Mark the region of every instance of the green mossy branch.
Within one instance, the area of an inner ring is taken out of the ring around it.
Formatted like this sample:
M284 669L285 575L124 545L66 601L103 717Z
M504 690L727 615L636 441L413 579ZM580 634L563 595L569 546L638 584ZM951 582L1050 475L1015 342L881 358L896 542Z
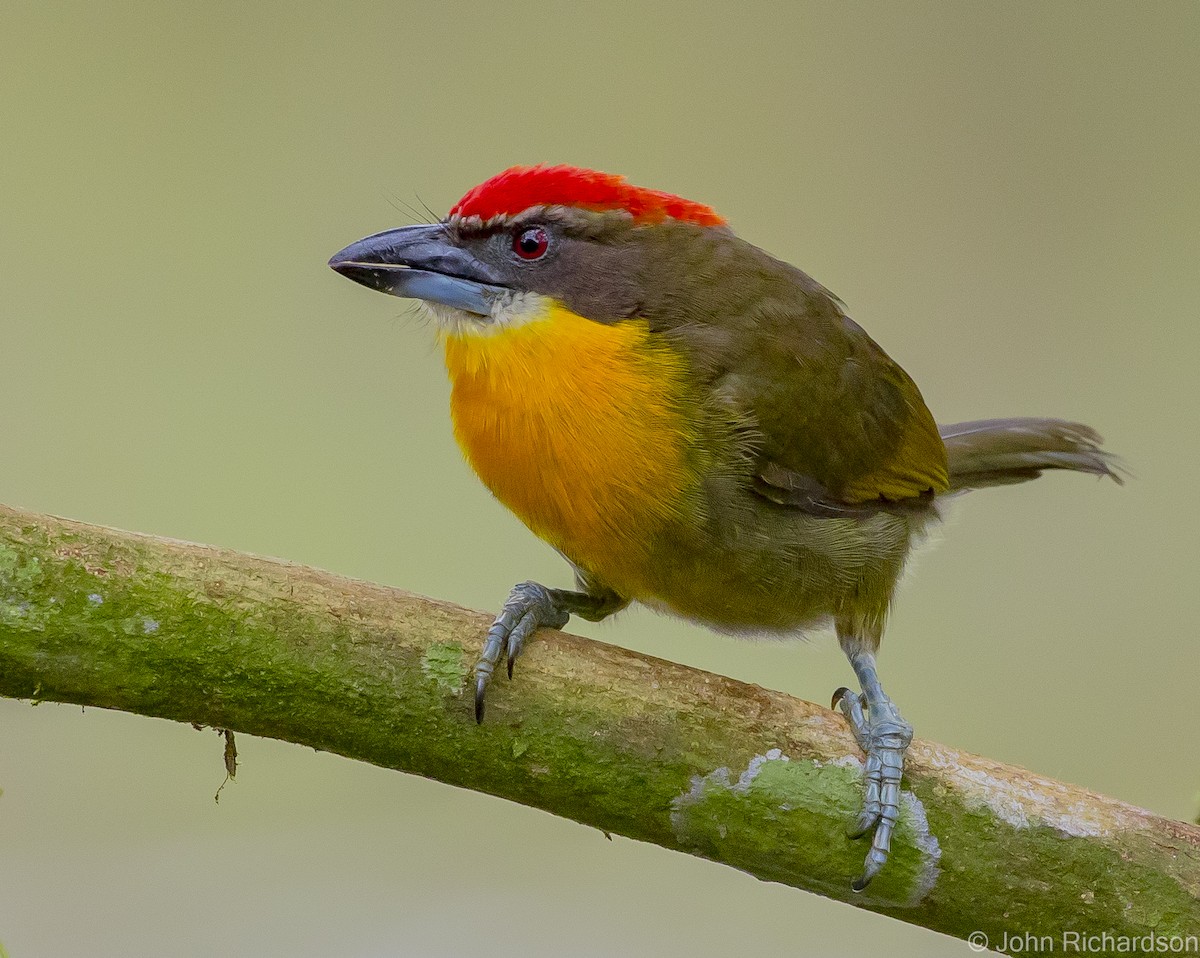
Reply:
M843 833L859 802L862 757L839 715L778 693L562 633L545 633L522 656L518 681L494 683L485 725L475 725L467 676L489 617L442 602L273 560L0 508L0 695L111 708L290 741L521 802L601 829L697 855L961 938L979 930L998 943L1004 935L1195 935L1200 933L1200 829L1055 781L929 742L914 742L906 772L904 808L891 862L864 895L849 890L866 850Z

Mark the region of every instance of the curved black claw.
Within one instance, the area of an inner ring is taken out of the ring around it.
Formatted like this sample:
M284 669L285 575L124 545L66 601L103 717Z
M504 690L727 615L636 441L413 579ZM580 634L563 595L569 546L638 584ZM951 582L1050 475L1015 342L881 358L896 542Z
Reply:
M867 756L864 784L864 800L861 812L847 830L848 838L859 838L873 831L871 848L867 855L863 874L852 883L853 891L862 891L885 865L889 854L891 838L899 816L900 783L902 778L904 755L912 739L912 727L905 722L892 702L885 697L872 708L868 706L866 696L839 689L833 700L845 716L856 738Z
M511 680L515 660L520 654L528 637L541 627L560 628L567 623L570 613L557 603L551 590L535 582L525 582L513 587L502 610L490 628L476 666L475 715L477 723L482 723L484 715L486 691L501 656L506 655L507 674Z

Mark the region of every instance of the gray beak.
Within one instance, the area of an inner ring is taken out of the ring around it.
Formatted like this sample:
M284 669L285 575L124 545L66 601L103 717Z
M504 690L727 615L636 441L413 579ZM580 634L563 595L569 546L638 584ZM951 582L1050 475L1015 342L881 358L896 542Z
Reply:
M329 261L329 266L342 275L369 288L395 296L425 300L484 316L491 315L491 305L497 297L508 292L501 279L492 269L452 242L442 224L422 224L385 231L356 242L335 254Z

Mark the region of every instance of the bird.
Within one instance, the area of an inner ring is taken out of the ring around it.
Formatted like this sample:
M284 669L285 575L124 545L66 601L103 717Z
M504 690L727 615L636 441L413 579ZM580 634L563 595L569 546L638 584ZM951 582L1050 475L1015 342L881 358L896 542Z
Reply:
M877 655L892 599L907 558L939 518L944 502L963 491L1028 481L1051 469L1121 479L1118 461L1089 426L1052 418L1005 418L938 426L911 377L847 315L841 300L805 273L739 237L711 206L659 190L635 186L619 175L565 165L540 164L507 168L466 192L441 220L386 230L351 244L329 259L334 271L371 289L419 301L434 320L449 373L452 429L467 461L492 494L571 564L576 587L562 590L530 581L515 585L486 636L475 672L475 716L482 723L488 686L502 659L508 672L538 628L563 628L572 615L596 622L636 603L737 636L792 637L831 625L858 681L859 692L840 687L833 698L866 756L862 807L846 831L851 838L871 837L862 872L851 884L859 892L885 867L898 817L904 757L914 731L880 683Z

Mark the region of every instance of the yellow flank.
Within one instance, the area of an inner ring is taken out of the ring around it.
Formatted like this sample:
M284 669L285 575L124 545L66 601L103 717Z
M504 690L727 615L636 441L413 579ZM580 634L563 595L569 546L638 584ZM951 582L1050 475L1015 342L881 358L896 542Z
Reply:
M626 597L644 596L647 557L655 533L682 512L696 481L687 461L695 433L681 412L685 379L684 359L652 336L645 321L632 319L609 325L588 320L552 302L541 315L504 329L443 333L446 362L452 385L451 411L456 438L470 464L488 488L536 534Z

